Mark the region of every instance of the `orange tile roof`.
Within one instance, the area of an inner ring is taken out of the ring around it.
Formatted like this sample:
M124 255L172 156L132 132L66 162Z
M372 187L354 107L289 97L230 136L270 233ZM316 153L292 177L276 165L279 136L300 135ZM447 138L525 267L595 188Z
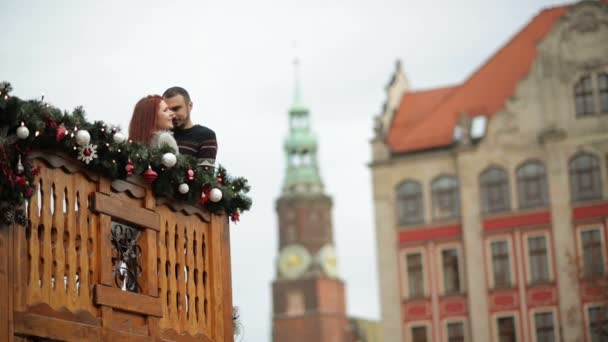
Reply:
M403 153L447 146L452 143L454 126L459 115L463 112L471 116L482 114L491 116L503 108L507 99L514 95L517 83L528 74L529 69L537 54L536 46L549 32L557 20L566 13L569 6L561 6L544 10L537 16L463 83L461 85L424 91L406 92L402 97L400 106L394 118L388 133L387 142L393 153Z

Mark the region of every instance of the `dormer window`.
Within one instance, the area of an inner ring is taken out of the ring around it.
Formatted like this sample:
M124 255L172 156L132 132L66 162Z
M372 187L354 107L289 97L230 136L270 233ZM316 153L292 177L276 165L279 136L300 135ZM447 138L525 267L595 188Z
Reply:
M608 113L608 73L604 72L599 73L583 75L574 86L574 94L576 115L580 117L604 113L604 114Z

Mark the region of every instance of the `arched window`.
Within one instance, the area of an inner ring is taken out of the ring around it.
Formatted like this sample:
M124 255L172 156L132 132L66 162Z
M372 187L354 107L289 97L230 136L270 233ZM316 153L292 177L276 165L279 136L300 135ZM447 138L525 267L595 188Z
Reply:
M600 170L598 158L588 153L580 153L573 158L572 158L569 164L571 199L575 202L598 199L602 197Z
M510 199L508 177L507 173L504 169L497 167L491 167L482 172L480 179L480 184L482 199L482 213L488 213L506 211L510 210Z
M585 75L575 84L574 91L575 100L576 108L576 116L582 116L596 113L595 112L593 94L593 90L592 79L591 75Z
M548 203L548 192L545 168L541 162L537 161L529 161L522 165L517 170L517 182L519 206L521 208L529 208L546 206Z
M402 183L398 186L397 193L398 217L399 224L407 224L422 223L424 220L424 210L421 184L417 181L407 180Z
M434 219L443 219L459 217L460 213L459 188L458 180L452 176L440 176L433 181L431 185L432 194L433 216Z
M600 108L602 113L608 113L608 73L600 73L598 76L599 95L600 97Z

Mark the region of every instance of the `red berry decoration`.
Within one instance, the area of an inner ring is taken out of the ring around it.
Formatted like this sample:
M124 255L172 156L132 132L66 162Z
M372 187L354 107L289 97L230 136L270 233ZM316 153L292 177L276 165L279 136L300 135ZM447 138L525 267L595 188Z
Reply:
M145 171L143 175L146 181L150 183L152 183L158 176L158 175L149 165L148 170Z
M127 161L127 165L125 167L125 171L126 169L127 176L132 176L133 174L134 167L133 163L130 159Z

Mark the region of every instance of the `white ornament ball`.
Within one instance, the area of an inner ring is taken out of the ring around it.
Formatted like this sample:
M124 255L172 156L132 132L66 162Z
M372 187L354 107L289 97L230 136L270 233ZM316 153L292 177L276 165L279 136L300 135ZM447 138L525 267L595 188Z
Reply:
M81 146L85 146L89 144L91 139L91 137L88 131L84 130L79 130L76 132L75 139L76 143Z
M118 144L120 144L126 141L126 136L121 132L116 132L113 136L113 141Z
M189 192L189 185L185 183L183 183L179 185L178 190L181 194L185 194Z
M161 161L164 166L168 168L170 168L172 167L176 164L177 160L176 155L172 153L168 152L163 155Z
M223 195L221 190L217 188L213 188L210 192L210 200L213 202L218 202L222 199L222 195Z
M29 135L29 130L26 126L22 125L23 126L18 127L16 131L18 138L22 139L26 139Z

